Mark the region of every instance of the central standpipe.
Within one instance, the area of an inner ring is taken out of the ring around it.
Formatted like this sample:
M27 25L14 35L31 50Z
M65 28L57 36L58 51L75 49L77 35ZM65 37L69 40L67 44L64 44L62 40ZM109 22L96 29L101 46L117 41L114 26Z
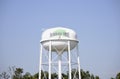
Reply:
M68 43L67 42L68 46L67 44L68 48L68 60L69 72L69 79L71 79L71 61L70 48L70 41L67 41ZM62 61L61 56L62 58L61 53L62 52L58 52L61 54L59 54L58 65L58 71L59 75L58 73L58 79L62 79L62 75L61 71L62 67L61 69L62 62L61 64ZM63 51L64 51L64 50L63 49Z
M61 54L59 55L58 64L58 71L59 75L58 73L58 79L62 79L61 74L62 74L61 71Z

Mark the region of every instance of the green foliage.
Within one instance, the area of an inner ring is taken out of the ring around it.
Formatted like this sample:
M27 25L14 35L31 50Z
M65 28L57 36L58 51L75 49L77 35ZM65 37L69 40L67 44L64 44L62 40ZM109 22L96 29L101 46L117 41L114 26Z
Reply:
M22 72L23 74L23 69L21 68L16 68L16 70L14 72L13 79L23 79Z
M39 73L37 73L33 75L33 79L38 79L39 75Z
M116 75L116 79L120 79L120 72Z
M8 69L10 69L9 72L10 70L9 74L6 72L1 73L0 75L0 79L35 79L39 79L39 73L37 73L33 75L32 75L28 72L27 71L24 75L23 73L23 69L22 68L18 68L12 67ZM97 76L92 74L91 75L89 71L84 71L82 68L81 70L81 79L100 79L99 76ZM78 73L79 75L78 70L74 69L73 68L71 72L72 78L73 79L78 79ZM41 79L48 79L49 73L47 71L43 71L42 69L41 74ZM51 79L58 79L58 74L56 73L52 73L51 75ZM63 79L69 79L68 72L65 74L66 73L62 73L62 75ZM110 79L120 79L120 72L118 73L117 74L115 78L110 77L112 78ZM12 72L12 76L11 74ZM11 75L11 78L10 77Z
M118 73L117 74L115 78L111 77L111 79L120 79L120 72Z
M27 71L24 75L23 73L23 69L21 68L20 68L11 67L10 70L12 73L12 79L38 79L39 77L39 73L33 74L35 75L32 75L28 72ZM99 79L99 77L98 76L94 76L94 75L89 73L89 71L83 71L81 68L81 79ZM78 71L79 70L74 69L73 68L71 72L72 78L73 79L78 79L79 76L77 75L79 74ZM46 71L41 71L41 79L48 79L49 73ZM58 74L56 73L52 73L51 75L51 79L57 79L58 78ZM62 72L62 77L65 79L69 79L68 75L68 71L67 74L63 73ZM0 77L2 75L2 77L6 77L1 79L10 79L9 78L10 76L7 78L7 75L5 75L6 73L3 74L4 73L0 74Z
M10 77L8 73L6 72L4 72L0 74L0 79L9 79Z
M26 72L24 76L23 74L23 79L33 79L32 75L28 72Z
M89 73L89 71L83 71L83 69L81 69L81 79L100 79L99 76L94 76L94 75Z

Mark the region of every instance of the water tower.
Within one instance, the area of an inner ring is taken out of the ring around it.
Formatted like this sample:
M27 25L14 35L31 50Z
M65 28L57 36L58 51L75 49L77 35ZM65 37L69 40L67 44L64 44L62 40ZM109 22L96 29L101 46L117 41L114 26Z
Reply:
M65 77L69 79L81 79L80 70L80 62L79 58L78 43L77 37L76 33L72 30L67 28L59 27L55 27L57 28L52 28L45 30L42 34L42 35L40 43L40 57L39 74L39 79L64 79Z

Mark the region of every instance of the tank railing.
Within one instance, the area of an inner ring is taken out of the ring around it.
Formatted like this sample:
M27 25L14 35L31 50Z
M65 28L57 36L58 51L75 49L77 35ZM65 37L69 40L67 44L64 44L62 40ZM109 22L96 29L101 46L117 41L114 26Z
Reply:
M73 41L80 42L76 39L50 39L46 40L41 40L40 43L51 41L67 41L65 42L69 41Z

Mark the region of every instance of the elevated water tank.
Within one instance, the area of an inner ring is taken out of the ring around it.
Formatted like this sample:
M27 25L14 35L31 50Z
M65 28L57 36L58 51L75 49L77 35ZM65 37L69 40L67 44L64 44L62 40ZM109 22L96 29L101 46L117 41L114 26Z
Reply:
M46 50L49 50L50 40L51 42L51 51L57 51L55 50L59 51L64 50L63 52L67 50L68 48L68 40L70 43L70 50L71 50L77 45L78 41L77 40L77 36L75 32L76 31L74 31L71 29L61 27L57 27L55 28L51 28L46 30L42 33L41 42L43 46Z

